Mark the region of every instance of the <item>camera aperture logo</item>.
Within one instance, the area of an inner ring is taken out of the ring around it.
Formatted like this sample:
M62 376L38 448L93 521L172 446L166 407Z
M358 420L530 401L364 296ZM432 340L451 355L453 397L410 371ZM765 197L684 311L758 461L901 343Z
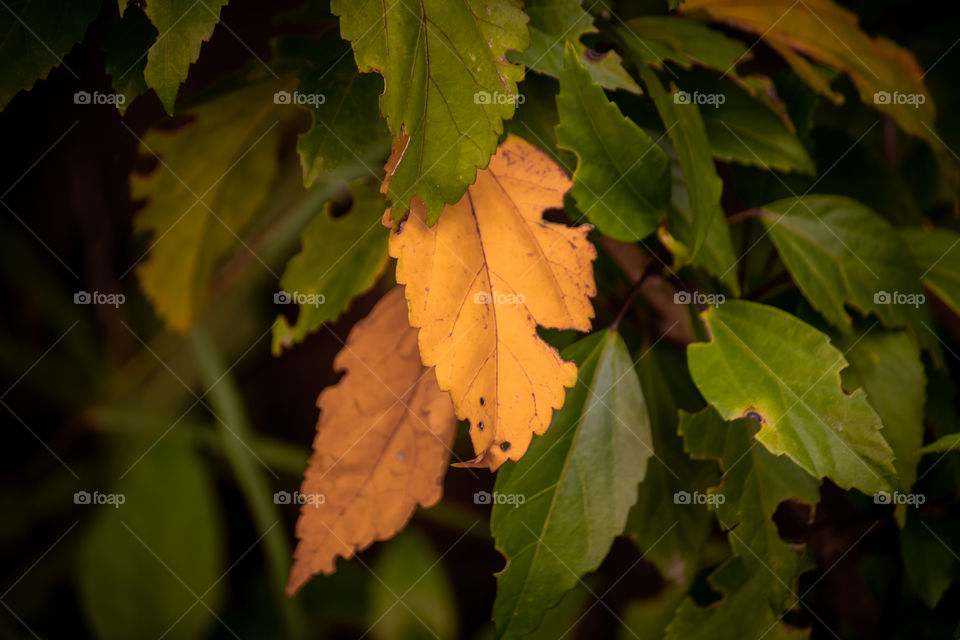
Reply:
M907 294L896 291L892 292L883 291L879 291L874 294L874 303L880 305L887 305L891 304L912 306L917 308L925 304L926 300L925 294L919 293L913 293Z
M525 503L525 494L507 494L496 492L479 491L474 494L474 503L479 505L502 504L514 505L516 508Z
M495 292L492 293L484 291L474 293L473 300L475 304L487 305L492 304L499 306L510 306L519 307L525 303L525 296L522 294Z
M700 307L709 306L719 306L725 302L725 295L721 294L705 293L698 291L689 292L685 291L679 291L674 294L674 304L688 305L692 303Z
M91 492L83 490L74 493L74 504L83 505L109 505L118 508L125 503L126 499L124 494L120 493L104 493L97 491Z
M277 491L274 495L274 503L278 505L293 504L297 504L301 505L308 504L316 507L325 503L325 494L304 494L297 490L291 493L287 491Z
M90 92L86 91L79 91L74 93L74 104L81 105L107 105L116 106L123 105L126 101L126 96L122 94L110 93L105 93L97 91Z
M317 107L325 103L325 95L320 93L305 93L298 91L289 92L287 91L277 91L274 95L274 103L280 105L287 105L291 104Z
M319 307L325 303L325 297L323 294L309 293L304 293L297 291L291 292L279 291L274 294L274 304L297 304L301 306L310 306Z
M704 493L697 491L692 492L682 491L678 491L673 495L674 504L681 505L705 505L716 506L724 504L726 499L726 495L715 493Z
M873 100L876 105L909 105L918 108L927 101L925 94L921 93L903 93L899 91L893 91L892 93L885 91L879 91L874 93Z
M713 106L714 108L718 108L725 103L726 99L724 94L720 93L705 93L697 91L690 92L679 90L673 94L674 104L689 104Z
M504 104L522 105L525 101L525 96L522 94L515 95L498 91L490 92L481 90L474 94L474 103L482 105L493 104L499 105Z
M79 291L74 294L74 304L81 305L107 305L116 308L125 303L125 295L121 293L103 293L96 291L91 292L83 291Z
M881 492L874 494L874 503L884 505L906 505L915 507L919 507L925 503L925 494L919 494L905 493L898 491L891 492Z

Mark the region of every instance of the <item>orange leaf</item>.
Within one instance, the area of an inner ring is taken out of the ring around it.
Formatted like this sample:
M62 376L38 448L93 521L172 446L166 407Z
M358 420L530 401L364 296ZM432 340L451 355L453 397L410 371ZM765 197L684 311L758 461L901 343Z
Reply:
M400 222L390 238L390 254L397 258L397 281L405 285L411 326L420 327L420 353L425 365L435 366L440 389L449 390L459 418L467 418L477 459L468 464L496 469L507 459L518 460L526 451L533 434L543 434L549 426L553 410L562 406L566 388L575 385L577 368L537 335L537 327L589 331L594 311L588 298L596 294L592 263L598 254L587 238L591 226L571 228L542 220L543 210L563 206L563 196L572 184L561 168L546 155L518 137L508 137L458 204L447 206L433 228L425 225L424 208L415 199L408 217ZM389 209L384 217L384 226L392 226Z
M351 330L345 346L335 358L335 369L347 372L339 383L321 392L317 403L321 411L312 455L300 493L304 501L296 529L299 540L287 588L288 595L294 595L312 575L334 573L337 555L347 558L377 541L390 538L406 525L418 504L427 507L436 503L442 495L442 484L457 423L448 394L439 390L433 371L421 365L417 350L416 330L408 326L402 292L398 286L381 299L368 316Z

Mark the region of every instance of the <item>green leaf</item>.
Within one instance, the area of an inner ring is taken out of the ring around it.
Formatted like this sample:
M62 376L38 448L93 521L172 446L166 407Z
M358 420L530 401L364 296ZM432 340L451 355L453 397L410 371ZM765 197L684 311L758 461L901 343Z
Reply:
M297 150L300 156L306 186L310 186L322 172L332 170L346 162L353 162L390 136L385 122L380 116L378 103L383 84L375 75L360 73L350 53L350 45L339 37L335 30L320 38L283 38L279 45L283 53L303 60L297 94L291 94L291 100L309 111L313 119L312 127L298 137Z
M697 106L690 102L678 103L673 95L669 95L654 72L641 63L639 67L642 79L657 109L676 150L679 163L687 185L690 203L691 221L690 258L695 259L718 215L722 217L720 202L723 184L716 172L705 128Z
M385 207L384 199L375 186L365 182L359 181L352 184L353 203L349 212L336 218L331 216L331 206L328 202L321 211L302 232L303 249L290 259L280 281L281 289L291 295L287 298L292 302L302 301L295 324L291 327L284 316L279 316L273 328L273 352L278 355L282 349L302 340L325 323L334 321L347 310L353 298L371 289L382 272L387 260L387 237L380 223Z
M0 74L0 109L1 111L20 90L30 90L38 79L46 78L52 68L59 65L75 44L83 39L88 25L97 16L101 3L97 0L79 0L67 2L60 0L7 0L0 9L0 59L4 60L3 70Z
M517 83L523 76L523 67L508 63L505 54L510 50L522 51L528 47L527 19L518 0L500 0L460 2L393 0L385 2L370 0L332 0L332 12L340 17L341 35L353 43L357 65L361 72L377 71L383 76L385 88L379 106L395 139L401 140L405 150L389 181L393 215L397 220L408 210L412 197L419 197L424 203L429 225L437 220L445 204L458 202L475 179L477 168L485 168L497 145L504 121L512 116L518 100Z
M136 232L152 231L149 259L137 268L143 290L167 325L175 330L186 331L205 305L208 290L219 262L241 244L239 237L266 198L277 173L276 151L280 136L279 117L272 96L279 86L271 82L261 82L219 96L191 111L195 121L176 131L153 130L144 137L144 151L159 156L161 165L150 175L131 177L133 198L149 198L149 204L135 219Z
M941 525L940 521L913 512L908 515L905 526L899 531L901 555L907 582L920 597L924 604L930 609L934 609L953 580L953 576L956 566L956 557L951 547L956 545L948 527Z
M684 69L689 69L694 65L702 66L736 78L734 68L737 63L749 61L753 56L741 41L729 37L699 22L672 16L645 16L627 21L624 28L618 32L639 62L662 70L666 60L675 62Z
M104 640L154 637L205 638L223 599L224 534L213 484L205 472L203 460L183 443L160 442L129 470L112 491L123 498L122 505L94 504L93 490L88 508L92 520L81 541L76 564L76 580L83 611L96 636Z
M118 109L122 115L136 97L146 92L148 88L143 74L147 63L147 58L144 54L152 45L158 34L146 14L137 6L133 6L123 13L122 19L113 21L106 26L103 44L107 72L111 77L111 83L117 95L124 97L117 102Z
M579 160L571 192L579 209L603 234L622 241L642 240L655 230L660 219L666 215L670 197L669 162L665 154L641 128L623 115L618 107L607 99L601 87L594 83L586 69L580 62L572 45L567 44L565 66L560 76L561 91L556 100L560 121L556 129L558 147L575 152Z
M769 170L796 171L813 175L815 171L814 164L805 148L793 131L786 116L777 113L761 100L750 95L745 91L731 84L702 79L698 82L698 92L724 95L723 102L715 106L705 105L701 112L714 156L723 160L756 166Z
M852 329L852 319L843 305L850 305L866 313L874 313L886 327L910 327L922 346L939 355L937 339L928 327L933 324L923 298L920 274L909 254L907 247L888 222L857 201L842 196L812 195L781 200L762 207L761 219L794 281L814 308L829 322L848 335Z
M575 361L579 368L578 386L569 391L563 408L557 412L547 433L533 441L528 452L518 463L506 463L498 473L495 492L509 502L495 502L490 525L498 548L508 561L506 568L498 575L498 590L492 613L499 637L519 637L536 629L545 614L585 573L595 570L606 555L614 538L622 533L629 510L636 500L638 483L643 479L649 457L653 454L649 420L644 399L628 350L618 334L602 330L564 349L563 359Z
M457 621L454 613L457 609L453 596L453 589L440 558L429 542L414 530L407 530L384 547L372 568L373 575L378 578L370 581L370 605L367 624L370 636L376 640L394 640L399 638L417 640L457 637Z
M685 588L690 584L697 570L702 549L711 532L713 518L704 504L678 504L674 498L677 492L683 491L704 493L719 481L716 464L692 459L683 449L683 441L678 435L678 409L682 407L692 411L704 405L687 372L685 362L680 356L670 357L674 351L656 347L643 354L636 365L650 416L653 448L658 455L650 460L646 476L639 486L637 502L630 512L625 532L635 541L647 560L655 564L662 575Z
M953 433L944 436L929 444L921 448L918 452L922 455L934 453L944 453L952 451L960 451L960 433Z
M737 296L741 293L736 271L737 258L734 252L728 224L721 208L717 207L712 209L707 236L699 253L692 260L688 247L692 246L693 238L693 216L691 212L689 193L675 149L672 144L664 144L664 148L671 162L671 215L668 216L666 229L662 227L657 231L660 239L673 255L673 268L676 270L688 264L700 267L724 284Z
M918 346L913 336L906 332L888 332L874 329L860 335L841 338L838 342L851 366L842 372L843 388L851 390L862 386L871 404L884 424L883 434L895 456L894 464L903 490L909 490L916 478L916 468L923 439L923 424L926 380Z
M828 477L844 489L855 488L867 494L890 490L896 483L892 451L880 433L881 421L868 402L863 389L846 396L839 385L839 372L848 365L841 352L831 345L827 336L791 315L776 308L745 301L730 301L704 312L702 316L712 336L712 342L691 344L687 349L691 374L700 391L725 419L730 420L751 415L762 423L756 438L775 455L785 454L816 478Z
M559 78L564 65L564 48L568 42L574 49L575 55L583 64L593 81L609 90L621 89L638 94L642 91L623 67L621 58L613 51L598 53L588 49L580 40L583 35L596 33L591 15L583 9L579 0L528 0L525 4L525 11L529 17L530 47L521 53L508 56L512 61L526 65L529 70Z
M197 61L203 42L209 40L218 21L221 9L229 0L150 0L145 8L147 14L160 35L148 53L144 76L147 85L155 90L168 114L172 114L180 85L186 80L191 64Z
M924 229L910 228L898 230L919 268L925 285L933 292L956 314L960 314L960 250L955 249L960 243L960 234L948 229L940 228Z
M709 582L725 596L722 600L704 608L698 607L689 597L682 603L668 629L667 640L742 640L746 638L772 640L800 640L809 636L809 630L793 629L784 624L770 607L762 603L768 592L769 577L760 573L749 571L741 558L735 557L722 565L710 575Z
M785 456L774 455L755 441L754 435L761 425L749 418L726 422L710 407L700 413L693 415L680 411L680 429L687 448L693 457L718 459L724 470L722 484L709 492L708 503L712 502L722 528L729 532L728 537L735 554L742 558L744 566L752 573L768 577L773 598L773 605L778 611L790 607L791 591L798 575L808 567L801 554L801 549L782 540L772 518L779 504L792 498L812 506L819 501L818 488L819 482Z

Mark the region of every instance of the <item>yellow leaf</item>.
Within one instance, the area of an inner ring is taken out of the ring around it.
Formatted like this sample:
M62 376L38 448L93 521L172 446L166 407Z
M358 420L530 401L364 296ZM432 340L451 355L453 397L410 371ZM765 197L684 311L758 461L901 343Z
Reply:
M576 367L537 335L537 327L590 331L593 309L589 298L596 294L592 263L598 254L587 238L591 226L571 228L542 220L544 209L563 207L563 196L572 184L561 168L546 155L518 137L508 137L458 204L447 206L433 228L426 225L424 207L415 200L407 218L400 221L390 237L390 254L397 259L397 282L406 285L410 324L420 328L419 341L422 360L427 366L435 366L440 389L449 390L459 418L471 420L470 433L478 459L468 464L496 469L507 459L518 460L526 451L533 434L543 434L549 426L553 410L562 407L566 389L576 384ZM384 226L391 226L390 210L384 216ZM397 157L388 162L388 174ZM403 153L401 143L394 153Z
M377 541L390 538L407 524L418 504L428 508L439 500L457 423L448 394L439 390L433 371L421 365L418 353L416 330L408 326L401 288L396 287L379 301L368 316L351 330L345 346L335 358L335 369L347 372L340 382L322 391L317 402L321 411L312 455L299 495L302 506L296 530L299 539L287 588L289 596L295 594L313 575L334 573L337 555L347 558Z
M830 0L766 0L761 3L749 0L687 0L680 8L686 14L702 12L712 19L759 35L788 62L797 74L815 90L838 103L842 102L842 95L832 92L826 79L803 56L849 75L864 102L893 117L903 130L927 141L936 149L943 147L931 129L935 121L935 109L932 98L923 81L922 71L912 54L884 37L871 38L859 28L856 15Z

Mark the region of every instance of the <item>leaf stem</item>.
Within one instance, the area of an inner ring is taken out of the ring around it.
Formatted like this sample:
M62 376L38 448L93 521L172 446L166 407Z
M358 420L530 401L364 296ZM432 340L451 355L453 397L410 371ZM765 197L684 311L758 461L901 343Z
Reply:
M239 390L221 358L213 341L203 326L196 326L191 333L190 338L201 379L209 395L216 419L223 449L246 501L256 528L261 534L270 578L273 583L273 589L290 638L306 639L306 622L297 602L284 596L291 553L280 513L273 501L270 487L250 444L253 440L253 433L246 416Z
M763 210L759 208L754 208L739 212L726 218L728 224L734 224L744 220L762 217L763 213Z
M644 266L643 270L626 297L622 306L617 315L614 319L609 328L610 332L616 332L626 312L640 292L647 275L652 271L654 265L658 263L654 260L649 260Z

